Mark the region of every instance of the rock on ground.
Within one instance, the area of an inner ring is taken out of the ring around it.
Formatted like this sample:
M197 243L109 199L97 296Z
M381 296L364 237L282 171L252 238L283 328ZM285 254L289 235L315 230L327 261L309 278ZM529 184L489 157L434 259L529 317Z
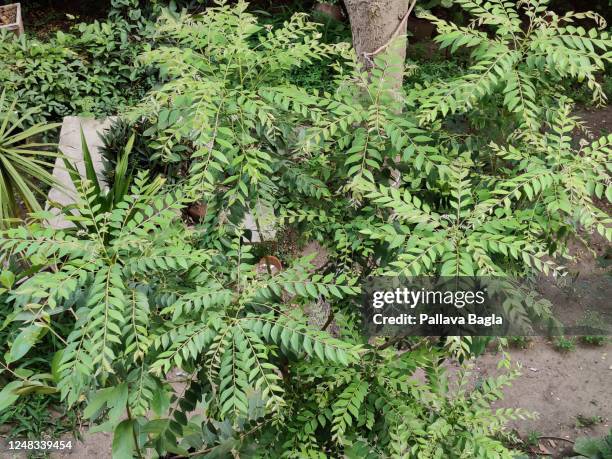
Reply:
M72 116L64 118L60 134L59 149L78 169L82 177L85 177L85 166L81 140L81 127L87 143L99 181L103 181L102 172L102 158L99 150L103 144L100 136L103 131L109 128L113 118L101 120ZM48 196L48 201L56 203L62 206L67 206L76 202L76 191L62 158L57 158L53 172L54 178L60 183L61 187L56 187L51 189ZM71 226L70 222L66 221L56 208L51 210L57 216L49 221L49 225L54 228L61 229Z

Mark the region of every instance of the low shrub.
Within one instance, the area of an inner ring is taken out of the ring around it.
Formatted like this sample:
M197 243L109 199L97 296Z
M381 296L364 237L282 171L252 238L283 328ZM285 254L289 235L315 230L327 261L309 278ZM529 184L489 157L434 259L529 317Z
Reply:
M55 36L47 41L43 41L23 35L19 39L12 34L0 32L0 59L3 64L0 68L0 83L10 97L18 97L21 110L37 108L38 112L33 119L37 121L57 121L68 115L102 116L116 113L123 107L137 102L152 85L154 77L146 68L133 65L142 48L139 41L134 40L120 24L108 21L89 24L79 24L69 33L57 32Z
M604 336L596 335L586 335L580 337L580 341L585 344L595 346L603 346L608 340L608 338Z
M562 337L557 337L554 341L554 345L557 350L561 352L569 352L574 351L576 347L574 338L569 338L561 336Z

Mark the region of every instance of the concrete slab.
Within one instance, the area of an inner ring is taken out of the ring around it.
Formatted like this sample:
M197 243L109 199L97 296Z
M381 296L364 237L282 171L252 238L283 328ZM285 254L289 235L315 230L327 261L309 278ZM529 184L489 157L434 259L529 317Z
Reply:
M82 128L94 165L98 179L103 182L102 169L102 158L99 150L103 144L100 135L109 128L113 118L101 120L72 116L64 118L60 134L59 149L77 168L83 178L85 174L85 167L81 141L81 128ZM67 206L76 202L76 190L62 159L57 158L53 172L53 176L62 186L50 189L48 201L56 203L62 206ZM67 228L73 225L66 221L57 209L51 209L57 216L49 221L50 226L57 229Z
M98 179L102 183L104 182L102 174L103 167L100 149L103 144L100 135L110 127L114 118L110 117L102 120L72 116L64 118L60 134L59 149L77 168L83 178L86 174L81 141L81 126L84 133ZM273 240L276 236L276 228L277 222L272 208L259 204L246 214L243 223L244 228L250 230L251 234L250 242L254 243ZM48 195L48 201L64 207L75 203L77 198L76 190L68 172L65 167L62 158L57 158L53 172L53 176L61 186L51 189ZM58 229L68 228L73 225L65 219L55 207L50 210L57 216L48 222L51 227ZM260 224L261 234L257 227L256 220Z

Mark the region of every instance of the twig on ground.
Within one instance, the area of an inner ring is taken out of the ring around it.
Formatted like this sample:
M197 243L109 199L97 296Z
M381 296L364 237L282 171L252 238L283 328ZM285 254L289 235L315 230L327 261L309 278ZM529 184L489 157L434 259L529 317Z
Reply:
M561 437L553 436L541 436L537 438L539 439L537 440L547 439L564 441L569 443L574 444L574 441L572 440Z

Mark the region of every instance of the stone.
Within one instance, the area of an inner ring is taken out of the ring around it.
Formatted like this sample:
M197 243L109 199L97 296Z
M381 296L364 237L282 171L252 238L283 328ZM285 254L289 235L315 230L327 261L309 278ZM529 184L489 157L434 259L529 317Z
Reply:
M187 207L187 212L192 219L197 222L201 222L206 215L207 211L207 204L201 201L199 201L192 204Z
M256 270L257 274L270 274L274 275L283 270L282 262L275 256L271 255L264 255L259 261Z
M246 213L243 223L245 229L250 231L251 235L250 240L251 243L256 243L274 240L276 236L276 228L277 224L273 209L261 204L257 204L251 212ZM259 228L257 227L257 223L259 224Z
M102 173L103 167L100 149L103 145L100 135L109 128L113 118L101 120L72 116L64 117L60 133L60 139L58 148L64 155L77 169L82 177L86 177L84 159L81 142L81 127L85 137L94 165L97 177L100 183L104 182ZM52 188L48 195L48 201L64 207L75 203L77 194L68 171L65 166L62 158L57 158L53 172L53 176L61 186ZM73 224L66 220L60 213L58 209L52 208L51 210L56 216L48 221L49 226L56 229L69 228Z

